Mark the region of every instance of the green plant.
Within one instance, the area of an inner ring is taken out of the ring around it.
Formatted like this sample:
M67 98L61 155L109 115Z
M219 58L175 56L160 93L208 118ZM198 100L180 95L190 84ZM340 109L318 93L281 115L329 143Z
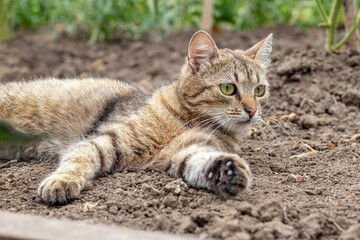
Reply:
M101 0L63 0L59 1L39 0L0 0L14 2L11 9L12 22L16 29L23 28L34 30L46 25L60 24L67 34L78 36L88 36L90 44L100 41L109 40L117 34L121 33L133 38L139 38L145 33L149 33L160 41L164 36L178 30L182 31L201 27L202 0ZM321 19L317 12L314 0L237 0L214 0L214 27L218 29L237 30L253 29L262 26L271 26L279 24L292 24L306 29L317 24Z
M11 18L10 10L14 2L11 0L4 0L0 1L0 42L6 41L12 37L12 33Z
M7 123L1 120L0 121L0 144L13 145L22 145L41 140L44 136L38 135L27 134L20 132Z
M342 46L347 42L359 26L360 24L360 11L357 12L356 20L355 21L352 27L338 43L334 43L335 36L335 32L339 14L341 6L342 0L334 0L333 4L332 5L330 15L328 16L326 12L325 8L321 0L315 0L317 5L318 10L323 20L323 22L321 25L326 27L327 29L326 45L325 47L326 51L333 53L337 53L341 46Z

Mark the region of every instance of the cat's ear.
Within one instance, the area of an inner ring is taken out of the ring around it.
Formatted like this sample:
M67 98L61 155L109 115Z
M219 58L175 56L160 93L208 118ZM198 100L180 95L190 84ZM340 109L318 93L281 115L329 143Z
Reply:
M212 58L219 56L219 52L217 47L214 41L208 33L204 31L200 30L193 35L190 41L188 49L188 62L191 67L195 70L197 70L198 69L200 65L204 64L209 63Z
M259 42L249 49L245 51L245 55L253 59L264 68L267 68L269 64L271 61L270 55L272 50L272 37L273 39L272 33L265 38Z

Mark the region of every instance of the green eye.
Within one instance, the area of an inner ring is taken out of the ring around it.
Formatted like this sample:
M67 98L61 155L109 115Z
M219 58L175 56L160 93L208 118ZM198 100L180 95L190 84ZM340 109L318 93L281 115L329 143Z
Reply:
M265 93L265 87L264 85L260 85L256 87L254 91L255 96L258 97L262 97Z
M229 96L235 94L235 92L236 88L234 84L221 84L220 87L222 93Z

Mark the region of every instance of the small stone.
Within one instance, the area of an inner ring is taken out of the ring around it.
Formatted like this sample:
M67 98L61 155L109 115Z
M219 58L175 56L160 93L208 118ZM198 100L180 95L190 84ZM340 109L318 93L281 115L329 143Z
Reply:
M299 82L301 80L302 76L300 74L296 73L296 74L291 75L289 78L290 81L295 82Z
M186 192L190 189L189 188L181 179L176 179L178 180L172 181L170 182L165 185L162 190L166 193L172 193L174 195L178 195L182 192Z
M272 200L267 200L258 207L257 211L259 215L260 220L264 222L270 221L274 219L278 220L283 221L285 217L285 211L283 206L278 201Z
M292 113L289 114L288 119L290 122L295 122L298 118L297 114L292 112Z
M113 206L109 208L109 212L112 214L116 214L118 211L118 207L117 206Z
M154 219L152 214L151 218L152 217L154 221L155 229L159 231L164 231L166 232L170 230L170 224L171 226L169 219L167 217L160 215L155 216L155 218Z
M264 223L264 224L259 225L259 229L258 230L254 236L254 239L258 240L269 239L298 239L298 233L296 229L292 226L291 225L287 225L278 220L274 220L274 221Z
M210 213L205 211L197 211L199 212L194 212L191 214L191 218L198 226L202 227L206 225L210 221L212 217Z
M148 194L152 196L160 196L161 194L161 192L153 187L146 183L144 183L141 187L141 188L143 192L143 193Z
M233 175L233 171L231 170L230 170L226 173L229 175Z
M178 195L181 193L181 189L179 185L178 184L174 190L174 192L177 196Z
M181 221L181 223L179 227L178 228L179 233L194 233L195 230L197 226L191 219L190 217L184 217Z
M97 210L107 210L108 208L108 206L106 205L101 205L97 207Z
M355 240L360 239L360 224L356 224L351 226L350 226L348 230L341 235L339 239L342 240Z
M236 232L234 236L229 238L229 239L244 240L250 240L251 238L250 234L249 234L246 232Z
M299 120L299 122L300 126L304 129L308 129L317 127L318 123L317 118L315 116L308 114L304 114L306 115L301 116Z
M358 90L354 89L350 89L346 91L343 97L343 102L347 105L353 105L359 107L360 107L360 94Z
M237 211L239 212L243 215L245 214L250 215L252 211L253 207L253 205L248 202L241 202L240 204L236 206Z
M348 65L352 67L359 66L360 64L360 60L359 56L352 56L350 57L349 57L347 61Z
M163 203L165 207L177 208L176 207L178 206L177 198L173 196L166 196L164 199Z
M211 171L208 176L209 179L212 179L213 175L213 173Z
M318 215L316 214L312 214L304 218L299 221L300 226L302 229L304 237L304 239L317 239L320 234L321 234L323 230L320 223L319 219L322 218Z
M335 129L340 132L344 132L346 130L345 126L339 126Z
M310 189L306 189L305 192L306 193L309 195L317 195L317 194L314 190Z
M269 166L272 171L275 172L279 173L284 171L284 166L281 165L283 164L279 164L274 162L272 164L271 162Z
M331 105L328 110L328 113L335 116L344 116L345 113L347 108L344 103L339 102L335 104L333 104Z

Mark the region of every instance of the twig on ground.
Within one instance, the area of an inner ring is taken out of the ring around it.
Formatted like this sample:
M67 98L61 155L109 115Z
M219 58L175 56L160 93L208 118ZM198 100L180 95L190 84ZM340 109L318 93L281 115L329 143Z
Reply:
M311 99L304 97L303 98L303 99L299 107L300 108L302 108L306 101L307 102L308 102L312 104L313 106L315 103L315 101Z
M336 227L342 232L346 232L346 230L339 225L334 219L331 219L331 220Z
M12 164L18 162L18 161L16 158L15 160L11 160L1 165L0 164L0 169L5 168L11 167L9 166Z
M297 158L301 158L310 156L314 156L318 154L318 151L314 150L312 151L296 155L293 155L289 157L290 159Z
M84 212L91 211L95 209L95 207L103 200L99 200L96 202L88 202L84 203L81 209Z

